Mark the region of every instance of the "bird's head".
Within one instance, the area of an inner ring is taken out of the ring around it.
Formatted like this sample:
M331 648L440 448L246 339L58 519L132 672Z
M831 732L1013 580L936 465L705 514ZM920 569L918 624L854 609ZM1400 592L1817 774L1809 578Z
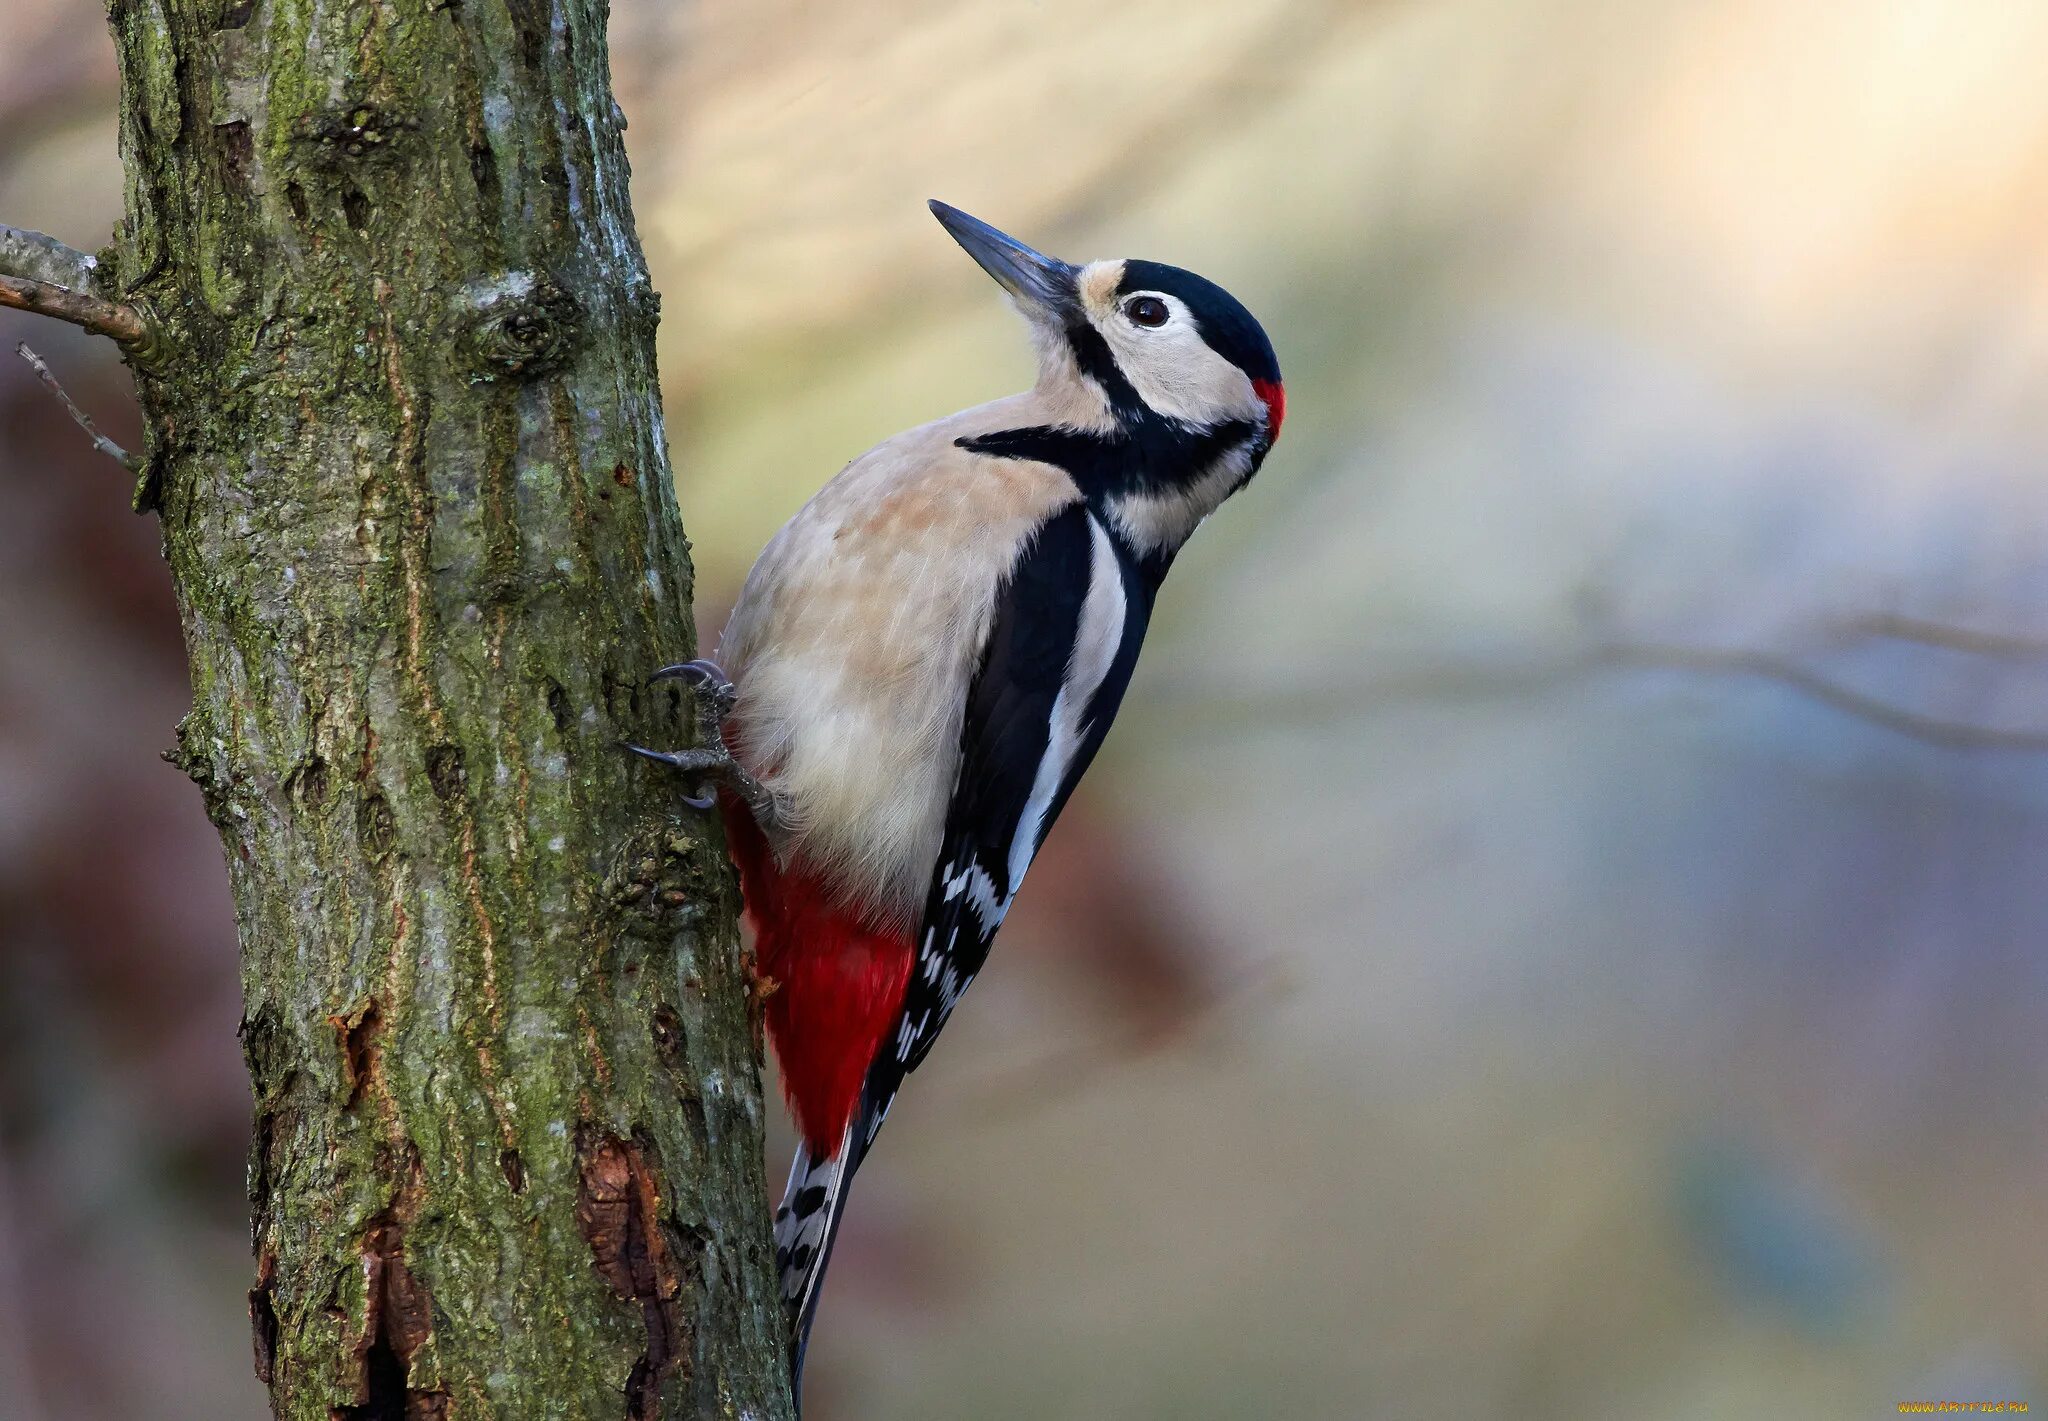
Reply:
M1284 413L1284 388L1274 351L1263 329L1242 304L1215 283L1179 267L1143 260L1099 260L1081 267L1044 255L972 216L935 200L930 209L960 245L1005 289L1033 327L1040 355L1040 390L1072 407L1075 425L1113 424L1136 439L1151 434L1181 441L1242 430L1246 440L1240 485L1278 436Z

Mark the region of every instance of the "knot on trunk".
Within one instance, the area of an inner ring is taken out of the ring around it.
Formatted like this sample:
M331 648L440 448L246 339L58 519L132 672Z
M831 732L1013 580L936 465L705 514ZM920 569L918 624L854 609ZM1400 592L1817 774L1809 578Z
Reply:
M391 156L396 141L419 128L418 118L369 103L344 103L330 109L302 114L294 125L293 137L306 146L316 159L334 167L358 160Z
M466 331L466 343L476 375L486 380L510 375L527 379L562 366L574 352L581 334L582 314L576 299L548 275L517 269L465 286L457 314Z

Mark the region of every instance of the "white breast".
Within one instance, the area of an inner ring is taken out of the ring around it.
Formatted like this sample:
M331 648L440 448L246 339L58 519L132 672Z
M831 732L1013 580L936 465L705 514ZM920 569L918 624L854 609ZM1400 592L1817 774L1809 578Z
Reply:
M720 659L740 690L732 721L736 754L783 801L790 827L777 846L782 856L840 886L845 901L881 919L908 925L921 911L957 772L963 703L987 634L998 586L1032 531L1080 495L1068 474L1047 464L975 456L954 445L959 437L1045 422L1037 397L1025 394L898 435L855 461L825 486L773 539L753 568L721 642Z

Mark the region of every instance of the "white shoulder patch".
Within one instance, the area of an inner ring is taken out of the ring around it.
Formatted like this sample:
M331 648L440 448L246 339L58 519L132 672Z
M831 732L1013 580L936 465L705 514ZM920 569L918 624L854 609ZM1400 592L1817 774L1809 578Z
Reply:
M1052 708L1047 748L1011 841L1008 868L1009 897L1013 899L1038 846L1047 816L1083 739L1087 709L1115 661L1127 630L1127 604L1122 567L1107 531L1092 512L1086 515L1091 538L1089 582L1065 679Z

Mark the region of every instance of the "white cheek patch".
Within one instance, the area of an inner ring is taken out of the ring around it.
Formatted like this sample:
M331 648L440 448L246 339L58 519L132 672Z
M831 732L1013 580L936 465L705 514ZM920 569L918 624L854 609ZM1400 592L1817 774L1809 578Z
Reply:
M1091 315L1118 367L1144 404L1162 416L1193 426L1207 426L1234 420L1262 421L1263 407L1247 375L1206 343L1191 312L1179 298L1162 293L1126 293L1098 310L1091 307ZM1124 313L1124 306L1138 294L1149 295L1165 303L1171 313L1166 324L1155 328L1136 326Z

